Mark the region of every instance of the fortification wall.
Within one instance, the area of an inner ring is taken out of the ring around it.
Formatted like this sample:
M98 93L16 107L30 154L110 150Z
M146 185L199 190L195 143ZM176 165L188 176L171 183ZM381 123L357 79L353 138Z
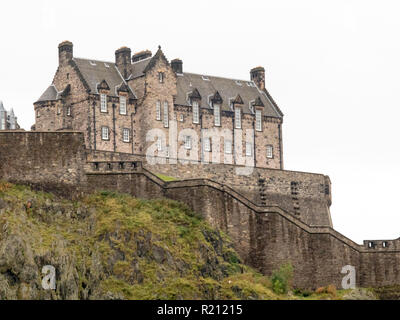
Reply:
M6 180L11 182L29 184L38 188L66 195L76 194L77 190L82 186L86 184L86 177L84 171L85 155L85 151L83 134L78 132L48 132L0 131L0 179Z
M342 280L345 275L341 273L343 267L350 265L354 267L356 272L356 285L362 287L379 286L400 284L400 249L398 240L392 240L397 244L387 248L380 247L369 248L367 244L359 245L329 227L310 227L294 216L277 207L270 206L264 207L257 206L235 191L221 184L209 180L197 179L182 181L164 182L145 169L132 173L119 172L109 173L88 173L88 183L92 190L108 189L128 192L137 197L152 198L166 197L183 202L197 212L201 213L209 223L230 235L237 250L244 262L256 268L264 274L270 275L284 263L291 262L294 267L294 285L297 287L314 289L318 287L333 284L339 288L342 286Z
M166 161L166 164L153 164L148 162L145 157L137 155L97 151L88 153L88 161L92 162L105 161L115 162L122 161L141 161L146 169L156 174L161 174L179 179L191 179L196 178L209 179L226 185L240 193L255 204L260 205L278 206L296 216L308 225L317 226L333 226L329 209L331 204L331 183L329 177L321 174L308 173L264 168L249 168L230 165L216 164L204 164L197 162L191 162L171 164ZM88 162L88 171L92 168L93 164Z
M210 177L221 182L204 179L195 179L165 182L153 174L132 155L103 154L94 158L94 154L86 154L83 142L83 134L75 132L11 132L0 132L0 178L12 182L30 184L45 190L70 195L76 190L117 190L138 197L151 199L165 197L184 202L195 211L202 214L210 224L227 232L231 237L236 248L244 262L269 275L283 263L292 262L295 272L294 284L298 287L313 288L333 284L340 288L344 275L340 273L344 266L350 265L356 268L357 286L366 287L400 284L400 240L370 240L359 245L340 234L324 223L319 227L313 226L292 211L286 211L278 202L270 201L262 206L247 198L245 193L232 182L236 179L239 186L245 182L231 172L234 168L215 165L203 168ZM289 192L292 182L298 182L298 192L301 196L321 202L330 200L326 193L327 181L325 176L276 170L261 169L260 174L272 184L276 184L276 192ZM201 177L199 166L192 165L185 167L177 166L173 169L167 169L164 165L160 165L157 170L176 170L178 175L185 177L193 170L190 177L197 175ZM244 178L250 184L261 178L257 176ZM218 174L225 174L224 178L218 178ZM86 162L86 157L93 162ZM232 183L233 189L226 181ZM161 172L168 175L168 171Z

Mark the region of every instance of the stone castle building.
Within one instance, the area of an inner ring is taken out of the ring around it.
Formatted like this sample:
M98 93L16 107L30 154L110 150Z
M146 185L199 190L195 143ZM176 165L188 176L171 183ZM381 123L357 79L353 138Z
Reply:
M16 117L12 108L11 109L10 111L7 111L4 107L3 103L0 99L0 130L15 130L20 128L17 121L17 117Z
M330 207L332 202L331 183L327 175L283 170L282 149L282 113L265 88L265 73L262 67L251 69L249 81L222 78L183 72L182 60L176 59L168 62L160 47L155 55L145 51L132 55L129 48L117 49L114 63L73 57L73 43L64 42L59 45L59 65L51 85L34 104L36 116L35 130L27 132L17 130L0 132L0 179L24 184L72 198L98 190L113 190L148 199L167 198L181 201L200 214L213 226L227 233L244 262L269 276L284 263L291 262L294 268L293 285L302 288L315 288L332 284L341 288L345 274L350 271L356 285L362 287L400 285L400 239L368 240L359 245L333 229ZM197 152L198 159L204 159L218 147L221 158L213 163L186 161L152 163L143 157L148 149L156 146L155 153L171 160L175 155L168 152L175 138L179 148L189 153ZM248 175L238 175L238 154L254 161L255 166ZM216 129L224 131L226 135L215 134L221 143L200 134L205 129ZM157 128L166 139L148 139L148 132ZM171 134L174 124L182 134L176 137ZM226 154L233 154L230 164L225 162ZM164 181L163 176L174 177L173 181ZM241 133L246 137L243 141L238 138ZM194 141L193 131L200 139ZM241 143L238 149L237 138Z
M178 156L178 150L183 148L186 152L183 157L220 163L239 164L237 157L249 160L252 166L279 169L283 169L282 148L282 126L283 114L268 92L265 86L265 70L261 67L252 69L248 80L230 79L184 72L182 60L176 59L169 62L164 55L160 47L154 56L150 51L144 51L131 55L131 50L125 46L115 51L115 62L107 62L73 57L73 43L66 41L59 45L59 65L51 85L45 91L35 104L35 130L44 131L75 130L84 133L86 147L90 150L97 150L144 155L151 145L155 146L154 155L170 158L183 158ZM165 138L159 137L152 141L146 141L146 135L153 129L160 129ZM175 122L177 137L170 136L171 128ZM205 129L215 129L214 133L204 134ZM211 157L211 153L218 150L217 159ZM171 149L171 139L176 147ZM193 130L185 134L185 129Z

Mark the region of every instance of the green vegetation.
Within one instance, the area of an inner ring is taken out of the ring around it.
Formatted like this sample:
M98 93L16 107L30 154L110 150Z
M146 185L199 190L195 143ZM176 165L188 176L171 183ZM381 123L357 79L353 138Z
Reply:
M279 268L279 270L274 271L271 277L272 287L273 291L278 294L287 294L289 290L290 288L291 290L291 285L293 277L293 267L290 263L286 263Z
M321 288L319 293L291 289L293 267L286 263L269 278L264 276L242 263L228 236L222 232L211 227L197 214L181 203L165 199L149 200L137 199L128 195L108 191L98 192L76 201L60 199L51 194L34 191L27 187L2 182L0 186L0 254L0 299L192 299L341 299L347 292ZM58 271L57 290L53 293L36 289L41 287L41 268L47 264L54 265Z
M166 182L173 181L177 181L178 179L176 178L161 174L157 173L155 173L156 176L162 180Z

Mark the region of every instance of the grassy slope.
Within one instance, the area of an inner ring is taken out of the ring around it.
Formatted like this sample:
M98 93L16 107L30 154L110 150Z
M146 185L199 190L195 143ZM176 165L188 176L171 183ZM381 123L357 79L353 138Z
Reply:
M51 194L33 191L26 187L0 183L0 198L3 207L0 211L0 244L12 235L18 236L31 247L35 261L40 261L44 257L52 256L56 261L58 256L67 257L68 266L60 262L58 269L69 268L77 275L70 285L73 289L76 284L78 293L76 298L164 299L321 299L340 298L346 292L340 292L335 295L327 293L318 294L312 293L293 295L277 295L271 289L270 279L242 264L229 239L224 233L213 229L202 219L182 204L174 201L162 199L148 201L134 198L128 195L106 192L100 192L86 197L77 202L57 199ZM58 293L57 298L69 298L63 292ZM0 299L2 290L0 281ZM27 296L34 299L38 296ZM30 201L33 205L28 209Z

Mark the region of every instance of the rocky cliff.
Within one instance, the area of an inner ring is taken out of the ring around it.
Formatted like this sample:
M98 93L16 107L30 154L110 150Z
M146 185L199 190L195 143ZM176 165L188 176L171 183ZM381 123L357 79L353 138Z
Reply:
M0 299L236 299L265 299L278 297L268 288L269 280L241 263L228 238L222 233L209 227L202 219L178 202L163 200L144 201L127 195L104 192L96 193L74 202L59 198L51 194L33 191L27 187L0 182ZM44 289L42 283L47 272L42 273L43 266L53 266L55 271L55 289Z

